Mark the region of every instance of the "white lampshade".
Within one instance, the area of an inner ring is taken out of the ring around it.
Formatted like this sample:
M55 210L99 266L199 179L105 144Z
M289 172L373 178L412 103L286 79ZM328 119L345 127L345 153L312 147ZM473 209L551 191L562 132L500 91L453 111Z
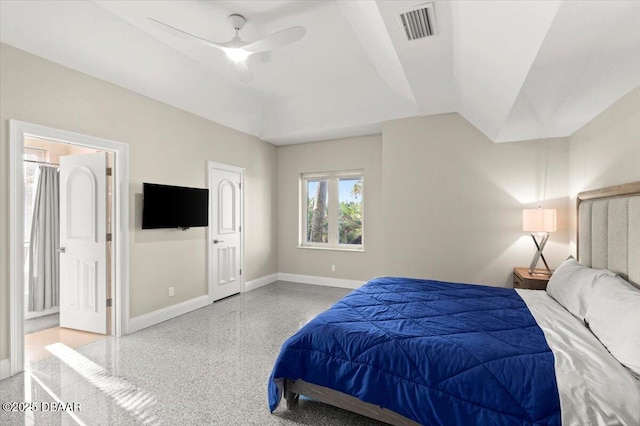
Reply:
M536 209L523 209L523 231L532 232L556 232L556 209L544 209L538 208Z

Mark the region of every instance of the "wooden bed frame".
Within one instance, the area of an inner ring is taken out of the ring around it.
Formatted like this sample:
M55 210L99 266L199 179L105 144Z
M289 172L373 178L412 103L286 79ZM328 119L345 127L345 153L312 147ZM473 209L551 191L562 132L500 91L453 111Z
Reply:
M402 426L418 426L419 424L393 411L362 401L355 397L326 387L313 384L300 380L295 380L284 379L284 393L287 409L294 409L298 402L299 395L303 395L317 401L341 408L349 411L393 425Z
M287 408L292 409L298 405L299 395L304 395L316 401L328 404L371 418L396 426L417 425L419 424L393 411L382 408L376 405L364 402L357 398L329 388L297 380L283 379L283 392ZM579 193L577 197L577 215L580 210L581 203L588 200L604 199L640 195L640 181L594 190ZM579 238L579 228L576 237ZM579 219L577 226L579 227Z

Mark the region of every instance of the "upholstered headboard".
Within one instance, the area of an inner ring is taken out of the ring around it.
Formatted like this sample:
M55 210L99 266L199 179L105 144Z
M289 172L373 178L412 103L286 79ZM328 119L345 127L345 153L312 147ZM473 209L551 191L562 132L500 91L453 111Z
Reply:
M640 181L581 193L577 196L578 225L578 260L583 265L600 269L607 269L620 275L636 286L640 287Z

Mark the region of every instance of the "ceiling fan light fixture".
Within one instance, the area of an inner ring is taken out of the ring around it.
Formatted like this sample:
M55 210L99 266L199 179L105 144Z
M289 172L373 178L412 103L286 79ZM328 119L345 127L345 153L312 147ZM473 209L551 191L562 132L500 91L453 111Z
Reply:
M228 17L228 20L233 27L236 34L230 41L221 43L209 40L180 29L151 17L147 19L158 27L173 34L173 35L211 47L223 52L235 65L236 70L240 79L243 83L250 83L253 79L251 72L246 62L247 58L254 53L266 52L286 46L300 40L306 33L306 28L299 26L287 28L271 34L249 43L243 41L238 34L246 23L246 19L242 16L237 14L233 14Z
M241 48L226 48L225 51L226 54L229 59L236 63L245 61L252 52L249 52Z

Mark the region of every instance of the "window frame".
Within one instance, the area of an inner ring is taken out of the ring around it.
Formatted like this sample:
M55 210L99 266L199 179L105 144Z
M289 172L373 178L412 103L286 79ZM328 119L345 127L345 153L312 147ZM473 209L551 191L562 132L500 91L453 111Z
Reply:
M365 214L365 183L364 170L354 170L326 172L302 173L299 180L299 192L300 196L299 203L299 248L329 250L364 252ZM339 242L339 183L340 179L352 179L359 178L362 182L361 196L362 208L362 220L361 244L345 244ZM328 243L311 242L307 241L308 218L307 214L308 204L308 182L316 180L327 180L327 203Z

